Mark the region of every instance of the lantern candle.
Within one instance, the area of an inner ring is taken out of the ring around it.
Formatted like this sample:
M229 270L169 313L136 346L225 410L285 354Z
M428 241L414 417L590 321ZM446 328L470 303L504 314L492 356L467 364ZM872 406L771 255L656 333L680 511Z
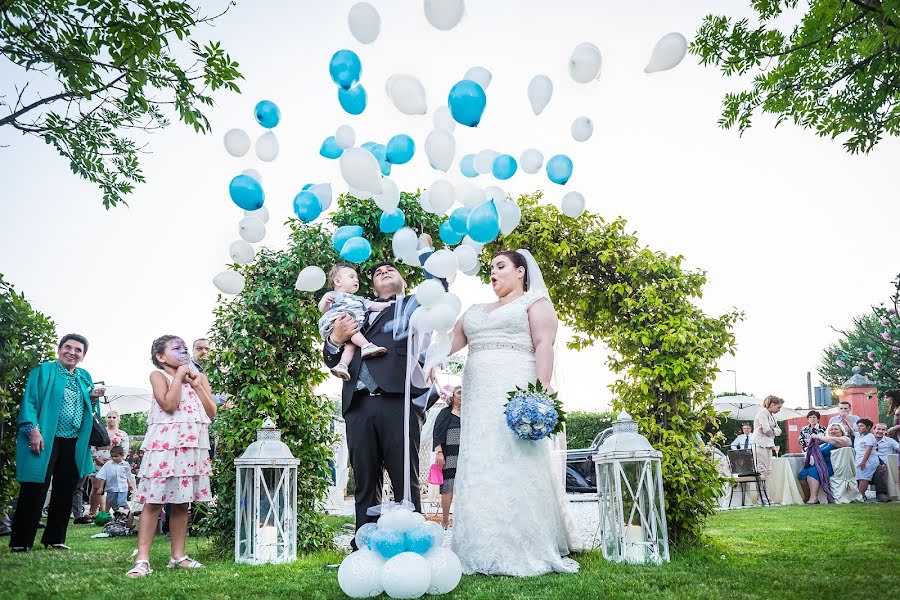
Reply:
M625 557L628 562L640 564L646 562L646 551L645 538L643 528L639 525L626 525L624 529Z
M277 551L276 545L277 537L276 527L268 525L261 528L260 532L259 555L260 562L270 562L276 559Z

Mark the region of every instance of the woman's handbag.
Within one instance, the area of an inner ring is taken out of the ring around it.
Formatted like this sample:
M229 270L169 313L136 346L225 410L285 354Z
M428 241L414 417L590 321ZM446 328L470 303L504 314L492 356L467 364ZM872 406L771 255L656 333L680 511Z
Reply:
M428 477L428 483L436 485L440 485L444 483L443 469L441 465L435 463L431 466Z
M98 416L95 412L92 416L92 428L89 440L89 445L96 447L105 447L110 445L111 441L106 428L100 421Z

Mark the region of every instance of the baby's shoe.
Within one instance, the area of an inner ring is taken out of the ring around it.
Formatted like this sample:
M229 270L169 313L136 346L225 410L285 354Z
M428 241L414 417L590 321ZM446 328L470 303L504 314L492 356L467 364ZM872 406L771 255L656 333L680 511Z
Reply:
M350 375L347 366L342 363L340 363L330 370L333 375L345 381L350 381Z
M364 359L383 355L387 353L387 349L384 347L377 346L373 343L369 343L361 349L361 358Z

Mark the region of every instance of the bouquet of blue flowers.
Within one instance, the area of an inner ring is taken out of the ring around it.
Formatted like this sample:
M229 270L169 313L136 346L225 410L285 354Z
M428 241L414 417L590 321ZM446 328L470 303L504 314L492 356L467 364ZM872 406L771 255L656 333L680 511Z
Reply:
M565 413L556 393L549 394L539 381L533 384L529 384L525 389L519 388L509 393L509 400L506 405L505 413L507 426L520 438L531 440L539 440L562 431L565 420Z

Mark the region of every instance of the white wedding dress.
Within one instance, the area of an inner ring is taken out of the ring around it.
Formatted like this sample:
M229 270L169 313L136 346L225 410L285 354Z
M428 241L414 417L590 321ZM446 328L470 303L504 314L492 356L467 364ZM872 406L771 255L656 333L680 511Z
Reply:
M506 425L504 407L510 391L536 381L535 359L527 312L531 303L547 296L542 293L529 293L495 309L488 309L486 305L474 305L464 315L464 328L469 348L462 386L461 438L455 485L452 548L461 560L464 572L516 576L535 576L551 572L576 572L579 567L576 561L563 557L584 547L575 531L562 483L552 463L550 439L531 441L518 438Z

